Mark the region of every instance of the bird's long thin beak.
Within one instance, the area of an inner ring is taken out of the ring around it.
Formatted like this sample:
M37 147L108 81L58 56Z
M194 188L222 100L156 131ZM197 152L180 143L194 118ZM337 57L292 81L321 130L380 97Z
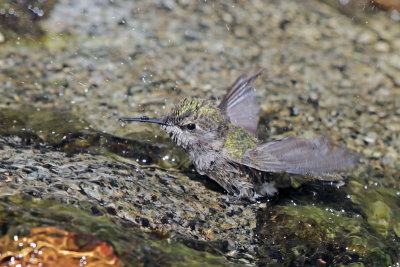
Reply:
M153 118L149 118L145 116L143 116L139 118L119 118L119 121L128 122L139 122L154 123L162 125L168 125L162 120Z

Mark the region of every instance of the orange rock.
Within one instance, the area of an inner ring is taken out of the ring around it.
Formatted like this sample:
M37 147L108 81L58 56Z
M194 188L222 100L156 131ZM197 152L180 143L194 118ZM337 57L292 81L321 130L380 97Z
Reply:
M0 257L1 267L6 266L14 266L19 263L22 266L99 266L103 267L112 266L121 266L121 261L116 257L112 245L97 239L95 235L70 232L51 227L42 227L38 228L32 228L30 232L30 236L21 238L15 235L12 239L8 236L0 237Z
M382 7L388 9L395 9L400 11L400 0L372 0L370 1L374 4L377 4Z

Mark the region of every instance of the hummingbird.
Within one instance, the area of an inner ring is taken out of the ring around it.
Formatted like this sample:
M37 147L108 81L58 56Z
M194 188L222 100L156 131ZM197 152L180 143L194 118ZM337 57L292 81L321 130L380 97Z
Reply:
M136 118L119 118L123 122L141 122L158 124L170 137L177 145L182 147L189 156L198 173L207 176L216 182L237 200L247 199L252 202L262 197L273 196L278 192L278 188L297 187L304 182L316 180L335 182L340 182L345 178L341 171L355 166L358 162L359 156L350 150L332 143L328 137L321 136L310 139L305 139L297 137L289 137L270 142L263 142L256 137L256 132L259 120L259 109L253 84L261 74L262 70L253 75L243 74L231 85L219 104L214 101L205 99L186 97L177 104L161 119L144 117Z

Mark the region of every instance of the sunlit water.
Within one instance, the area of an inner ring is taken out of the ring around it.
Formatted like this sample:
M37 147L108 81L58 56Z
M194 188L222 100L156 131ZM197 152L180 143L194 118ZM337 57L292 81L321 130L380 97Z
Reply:
M50 0L29 8L25 15L23 0L20 7L0 1L0 222L2 236L9 235L10 247L1 247L0 256L2 264L21 260L13 249L12 237L34 239L31 229L50 226L75 233L95 234L94 242L110 242L116 255L124 264L165 265L173 263L184 266L193 265L272 264L325 266L357 263L361 265L397 266L399 261L400 209L399 153L400 149L400 70L398 13L370 7L367 2L356 4L345 1L302 2L292 1L238 3L234 2L112 1L59 1L53 6ZM269 141L293 135L307 138L321 134L329 136L334 142L359 152L363 159L357 170L348 172L345 184L338 188L327 183L313 182L281 190L275 197L262 199L259 203L226 204L226 192L212 181L196 173L182 150L178 148L155 125L119 124L118 117L162 117L181 97L190 96L219 100L235 78L245 70L266 69L256 86L261 107L258 134L261 140Z

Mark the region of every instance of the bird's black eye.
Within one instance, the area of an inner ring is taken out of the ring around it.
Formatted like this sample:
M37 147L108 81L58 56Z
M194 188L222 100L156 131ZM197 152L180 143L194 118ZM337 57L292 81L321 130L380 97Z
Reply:
M186 126L186 127L188 130L192 130L196 129L196 124L192 123L188 123Z

